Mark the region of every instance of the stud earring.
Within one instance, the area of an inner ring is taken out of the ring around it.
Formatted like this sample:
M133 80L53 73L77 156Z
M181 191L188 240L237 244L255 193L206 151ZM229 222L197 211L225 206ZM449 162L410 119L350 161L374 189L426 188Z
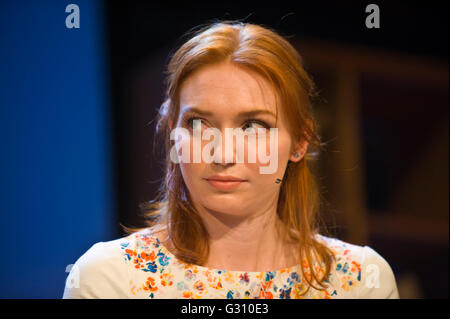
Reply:
M294 152L294 155L297 159L299 156L300 155L296 152Z

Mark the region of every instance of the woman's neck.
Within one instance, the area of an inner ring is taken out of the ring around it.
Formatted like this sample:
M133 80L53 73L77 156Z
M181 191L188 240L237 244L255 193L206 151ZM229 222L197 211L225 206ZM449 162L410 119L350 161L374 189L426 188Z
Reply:
M207 261L202 266L214 269L225 269L233 271L264 271L284 269L299 264L298 245L292 242L288 243L285 235L286 230L275 211L268 209L243 217L220 213L197 208L201 216L204 225L209 234L209 253ZM170 240L166 226L153 228L152 232L163 244L167 249L176 255L176 250Z
M297 246L293 245L287 245L282 234L285 233L274 207L269 208L246 216L232 216L228 214L219 213L204 209L198 209L205 226L210 236L210 251L207 262L204 266L216 269L224 269L240 271L260 271L275 270L289 267L299 263L295 256Z

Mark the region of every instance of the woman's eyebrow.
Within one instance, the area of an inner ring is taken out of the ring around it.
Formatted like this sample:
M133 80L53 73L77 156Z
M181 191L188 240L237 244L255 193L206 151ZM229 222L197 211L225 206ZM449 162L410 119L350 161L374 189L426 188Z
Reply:
M237 117L247 117L256 115L261 114L267 114L275 118L276 118L276 116L273 112L263 109L255 109L255 110L239 112ZM198 114L204 116L210 116L214 114L214 112L198 109L200 108L194 107L187 107L181 112L181 116L182 115L186 113L193 113Z
M267 114L275 118L276 120L276 116L273 112L263 109L255 109L257 110L253 110L244 112L240 112L239 115L240 116L248 117L251 116L262 114Z
M209 111L202 110L198 108L194 107L186 107L186 108L182 110L181 115L185 114L186 113L191 113L198 114L204 116L209 116L213 115L213 112Z

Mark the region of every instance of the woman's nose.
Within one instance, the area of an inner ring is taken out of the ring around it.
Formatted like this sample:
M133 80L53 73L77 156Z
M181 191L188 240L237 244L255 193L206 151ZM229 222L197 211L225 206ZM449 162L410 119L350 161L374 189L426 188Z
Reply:
M218 143L214 149L213 163L219 165L224 166L228 166L236 164L236 147L233 133L233 129L229 130L225 129L225 133L222 129L222 141Z

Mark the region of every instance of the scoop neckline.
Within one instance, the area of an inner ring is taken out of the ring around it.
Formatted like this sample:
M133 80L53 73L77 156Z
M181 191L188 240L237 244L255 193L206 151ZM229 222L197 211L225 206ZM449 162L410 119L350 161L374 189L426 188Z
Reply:
M294 270L299 270L300 264L298 263L294 265L274 270L258 271L231 270L218 268L213 268L185 262L181 260L170 251L162 242L159 237L154 234L148 229L148 235L155 238L159 246L163 248L168 256L174 260L179 264L194 267L199 270L206 272L226 273L237 274L235 273L243 274L245 273L259 275L257 274L278 273L290 273Z

